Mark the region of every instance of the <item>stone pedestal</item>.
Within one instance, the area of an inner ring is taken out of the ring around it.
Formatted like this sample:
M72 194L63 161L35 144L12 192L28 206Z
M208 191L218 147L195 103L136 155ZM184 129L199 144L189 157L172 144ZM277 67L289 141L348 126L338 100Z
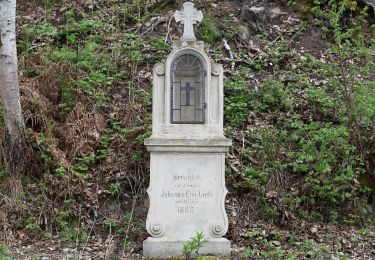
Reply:
M225 198L227 191L225 187L225 154L231 145L231 141L223 136L223 70L222 66L211 61L205 52L203 42L196 41L193 30L193 24L201 20L203 14L195 9L192 3L185 3L183 11L178 11L175 16L176 20L183 22L185 27L184 34L180 41L175 42L173 50L164 63L155 64L153 71L153 109L152 136L144 141L150 156L150 186L148 190L150 206L146 222L147 231L152 237L143 242L144 256L158 257L181 256L183 247L198 232L202 232L208 241L200 250L199 254L222 255L230 255L230 242L223 237L228 229L228 221L225 209Z
M144 243L144 255L162 257L182 255L182 248L185 243L198 232L203 232L209 242L200 250L200 254L225 255L230 255L230 242L222 237L227 232L228 226L228 221L224 205L227 191L225 187L225 153L231 144L230 140L223 137L213 137L209 139L157 138L149 138L144 142L151 154L150 161L150 187L148 191L150 199L150 207L146 225L147 230L154 237L147 239Z

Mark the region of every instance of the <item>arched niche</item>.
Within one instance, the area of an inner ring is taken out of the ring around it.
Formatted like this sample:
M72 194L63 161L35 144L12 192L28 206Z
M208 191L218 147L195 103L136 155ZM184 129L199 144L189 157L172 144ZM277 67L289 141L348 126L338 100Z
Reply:
M177 54L171 62L170 75L170 120L171 124L204 124L206 120L206 83L207 71L205 62L202 56L196 52L191 50L184 50Z

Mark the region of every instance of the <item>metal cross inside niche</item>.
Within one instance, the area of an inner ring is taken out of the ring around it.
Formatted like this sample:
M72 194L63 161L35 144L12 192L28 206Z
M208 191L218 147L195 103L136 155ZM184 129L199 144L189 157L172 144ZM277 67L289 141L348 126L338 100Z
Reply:
M205 121L205 67L200 57L191 53L187 53L178 57L172 62L171 75L171 123L176 124L203 124Z
M190 106L190 91L195 91L195 87L191 87L189 82L186 82L186 83L185 87L181 87L181 91L185 91L186 93L186 104L184 105L189 106Z

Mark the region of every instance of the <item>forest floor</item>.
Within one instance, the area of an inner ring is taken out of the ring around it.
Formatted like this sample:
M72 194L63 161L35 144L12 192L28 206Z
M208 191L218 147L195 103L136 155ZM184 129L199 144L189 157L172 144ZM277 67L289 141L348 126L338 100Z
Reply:
M250 223L251 228L234 238L228 237L232 241L232 257L208 258L207 259L306 259L374 259L375 249L375 233L372 227L359 229L353 228L345 228L324 224L315 224L310 227L305 226L298 229L289 227L281 228L277 225L262 222ZM141 244L125 246L121 237L113 237L109 234L104 236L98 235L91 236L84 244L80 244L72 242L62 242L58 236L38 241L34 239L13 240L8 243L13 259L119 259L142 258L142 248ZM249 251L249 243L252 248L257 248L259 255L257 256L255 250L253 256L247 256L243 253ZM250 232L250 240L248 233L246 232Z
M152 67L170 52L173 41L181 35L181 29L172 18L174 10L179 9L184 1L106 1L102 0L78 1L34 1L18 1L17 23L22 102L30 143L30 168L23 181L25 197L23 201L15 201L2 194L0 214L0 259L125 259L142 257L142 243L148 236L145 226L148 204L147 194L149 158L142 141L150 135L151 114ZM283 146L274 147L276 131L263 132L274 125L276 129L290 120L289 101L296 104L295 111L306 121L324 117L321 122L339 122L336 116L320 109L330 107L331 101L305 99L302 89L292 93L274 88L277 82L299 82L298 76L310 73L309 68L303 63L308 59L325 64L336 57L325 52L328 48L323 29L314 23L312 14L299 5L293 8L287 5L287 1L260 1L265 12L251 18L246 13L242 1L195 1L207 18L198 30L197 37L205 41L209 57L224 65L226 86L226 134L235 141L227 159L226 181L229 192L226 201L226 208L229 219L229 230L226 236L232 243L232 256L236 258L259 259L375 259L375 223L364 216L371 210L354 213L350 209L366 200L356 195L352 202L329 206L322 203L311 210L313 202L302 203L305 197L301 195L305 186L300 177L274 165L287 156ZM310 74L306 84L318 87L326 84L326 79L321 75ZM255 93L266 88L270 78L272 94L267 101ZM266 177L248 177L249 171L258 176L254 168L270 172ZM243 115L243 107L258 102L259 106ZM268 149L264 154L257 150L260 146L265 147L264 138L269 138ZM347 222L339 220L337 213L353 216ZM373 171L372 158L364 160L366 167ZM299 202L287 204L289 193ZM304 204L305 208L291 209L291 204ZM364 81L372 82L375 71ZM248 93L241 88L244 84L249 88ZM359 185L356 179L351 182L351 186ZM246 92L255 99L242 96ZM368 132L373 128L373 123L369 123ZM255 138L256 131L263 133ZM283 99L290 94L291 100ZM332 140L341 140L339 135Z

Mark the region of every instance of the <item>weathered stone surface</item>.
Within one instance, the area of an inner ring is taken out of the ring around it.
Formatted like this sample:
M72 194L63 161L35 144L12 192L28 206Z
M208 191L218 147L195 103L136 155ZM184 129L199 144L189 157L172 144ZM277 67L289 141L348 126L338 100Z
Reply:
M225 158L223 152L215 153L192 153L186 152L173 154L164 152L151 152L151 173L150 186L148 193L151 200L150 203L149 216L146 225L148 232L155 237L167 237L168 239L183 240L187 240L195 236L196 232L204 232L206 238L215 238L223 236L226 232L228 228L228 222L224 206L225 196L227 192L224 182L224 164Z
M283 14L283 13L279 7L275 7L269 10L269 15L271 20L279 19Z
M222 65L211 62L207 54L203 52L202 46L199 42L193 43L189 43L185 42L185 44L175 45L173 51L167 58L166 63L160 63L154 66L153 81L154 88L153 89L153 127L152 131L153 137L160 137L164 136L195 139L210 138L213 136L223 136L223 73L223 69ZM171 115L171 91L172 83L170 82L171 74L171 70L172 62L183 52L189 52L195 55L199 55L205 64L206 75L205 78L205 101L207 105L205 112L205 124L171 124Z
M196 38L194 34L194 30L193 25L197 22L201 22L203 18L203 14L201 11L197 11L194 7L194 4L190 2L187 2L183 4L183 10L175 12L174 17L177 22L182 22L184 25L184 31L183 35L181 39L183 41L196 41Z
M249 39L250 35L250 33L248 27L243 25L240 25L239 27L239 31L238 36L239 34L240 39L244 41Z
M370 6L375 9L375 0L362 0L360 1L369 6Z
M241 19L247 23L250 29L257 32L258 31L264 31L263 27L268 17L267 15L264 7L252 6L247 5L243 5L241 12L241 16L240 14Z
M172 152L176 151L183 152L195 153L200 152L200 153L205 152L203 153L211 152L213 153L224 152L224 153L228 151L229 146L231 146L231 140L224 138L216 137L204 139L182 139L184 138L179 139L171 137L169 138L157 138L153 137L145 140L145 145L147 146L147 150L151 152Z
M149 238L143 242L143 250L144 256L149 257L154 257L165 258L173 256L183 256L182 249L183 245L187 242L185 241L172 240L162 239ZM230 242L226 239L222 238L217 238L219 239L214 239L210 240L199 250L199 254L202 255L228 256L230 256L231 252L231 246Z
M201 12L194 9L192 3L185 3L183 11L176 12L175 18L184 22L185 29L183 38L174 44L174 49L164 63L155 64L153 74L153 119L152 136L144 141L150 154L150 186L148 190L150 201L149 210L146 222L147 231L152 237L144 241L144 255L154 257L182 256L182 246L200 231L209 241L200 253L215 255L230 255L230 242L223 238L228 229L228 221L225 209L225 197L227 193L225 186L225 155L232 141L223 136L223 67L212 62L204 51L204 43L196 42L192 26L195 21L201 21Z

